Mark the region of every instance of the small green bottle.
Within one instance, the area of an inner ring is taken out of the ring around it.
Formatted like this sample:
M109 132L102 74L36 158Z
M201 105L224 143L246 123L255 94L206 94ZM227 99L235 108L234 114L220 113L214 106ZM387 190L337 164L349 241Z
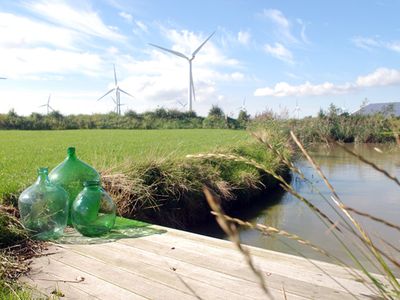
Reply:
M72 223L75 229L83 235L88 236L99 236L108 232L113 228L116 217L116 206L111 198L104 190L101 186L100 181L96 180L97 181L86 181L84 184L84 188L78 195L74 201L71 210Z
M93 168L89 165L77 158L74 147L69 147L67 150L67 158L50 172L49 177L51 182L60 186L64 188L67 192L69 196L69 206L68 225L72 225L70 213L70 209L74 200L83 187L83 182L90 180L100 180L100 176L98 172Z
M48 176L48 168L38 168L38 179L34 184L22 192L18 200L18 204L21 220L21 222L33 237L33 238L43 240L55 239L61 236L67 224L68 210L68 194L64 189L50 182Z

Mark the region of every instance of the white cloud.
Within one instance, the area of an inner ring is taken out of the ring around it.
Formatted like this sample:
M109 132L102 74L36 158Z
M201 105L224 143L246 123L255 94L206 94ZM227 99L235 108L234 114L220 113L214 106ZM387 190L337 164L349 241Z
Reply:
M276 97L299 96L317 96L329 94L337 94L346 92L352 87L346 84L342 86L337 86L329 82L321 84L314 85L309 82L299 85L291 85L286 82L279 82L272 88L268 87L256 89L254 93L255 96L269 96Z
M362 87L386 86L391 85L395 85L400 84L400 71L398 70L384 68L380 68L369 74L365 76L359 76L356 81L357 86Z
M352 40L353 44L360 48L366 49L369 50L375 47L380 47L381 45L381 43L377 40L374 38L357 36L355 37L353 37Z
M269 54L278 59L288 63L293 63L293 56L290 50L280 43L277 42L273 45L268 44L264 45L264 51Z
M250 43L251 38L251 34L247 31L239 31L237 37L237 39L240 44L247 45Z
M347 93L351 91L363 88L393 85L400 85L400 71L398 70L383 68L379 68L373 72L364 76L359 76L354 83L346 83L339 85L328 82L320 84L312 84L308 81L303 84L297 85L291 85L286 82L279 82L273 87L259 88L255 90L254 95L259 96L285 97L290 96L317 96L333 94L340 94Z
M125 40L125 37L105 24L97 13L89 9L78 9L77 7L73 7L61 0L49 1L51 0L40 0L26 3L25 6L32 11L40 15L54 23L76 31L80 33L84 33L88 35L116 41L121 41Z
M119 16L120 16L125 20L129 22L132 22L133 18L132 15L129 14L129 13L122 11L120 13L119 11Z
M146 33L148 33L148 28L146 24L141 21L137 20L138 21L135 21L136 26L141 30Z
M368 37L356 36L351 39L352 43L357 47L362 48L368 50L377 49L382 48L380 49L385 49L397 52L400 52L400 41L384 41L380 39L378 38L380 37Z
M274 9L265 9L263 12L263 16L265 17L274 23L277 27L277 34L279 38L283 38L286 42L293 43L299 42L298 41L293 35L291 31L291 23L284 15L280 10Z
M98 55L85 52L75 52L59 49L56 50L42 47L36 47L32 48L0 48L0 64L2 67L2 72L11 78L40 78L43 74L50 73L58 74L73 73L79 73L93 76L97 76L102 67L102 60Z
M396 42L391 42L387 43L387 48L394 51L399 52L400 52L400 41L394 41Z
M77 33L71 30L51 25L43 22L35 21L31 19L7 13L0 13L0 47L27 47L42 44L55 47L73 49L77 40L82 40L82 37Z

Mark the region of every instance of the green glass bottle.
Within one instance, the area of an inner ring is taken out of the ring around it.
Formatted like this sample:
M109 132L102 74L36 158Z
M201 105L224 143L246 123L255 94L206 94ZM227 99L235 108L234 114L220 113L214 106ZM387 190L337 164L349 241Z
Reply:
M84 162L77 158L74 147L69 147L67 150L67 158L50 172L49 177L51 182L60 186L64 188L67 192L69 196L69 208L68 225L72 225L70 213L70 209L74 200L83 187L83 182L90 180L100 180L100 176L98 172L93 168Z
M48 177L48 168L41 168L37 170L39 176L36 182L31 186L22 192L18 200L18 204L21 220L21 222L33 237L33 238L42 240L55 239L62 235L67 224L68 210L68 194L63 188L51 183Z
M72 222L75 229L85 236L98 236L107 233L113 228L116 217L116 206L111 198L101 186L100 181L96 180L97 181L86 181L84 184L84 188L78 195L72 205L71 212Z

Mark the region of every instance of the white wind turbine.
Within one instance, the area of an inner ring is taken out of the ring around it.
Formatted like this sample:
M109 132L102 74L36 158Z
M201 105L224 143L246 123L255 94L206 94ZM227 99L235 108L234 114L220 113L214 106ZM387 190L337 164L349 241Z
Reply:
M171 53L187 60L189 64L189 80L188 95L188 99L189 111L192 111L192 100L195 100L195 92L193 79L192 70L192 62L194 59L196 55L200 50L206 43L215 33L215 30L192 54L190 58L187 56L177 51L172 50L150 43L148 44L152 46Z
M181 109L185 109L187 105L187 103L184 103L179 100L177 100L177 103L183 108Z
M246 112L247 111L246 108L246 97L244 97L242 104L238 109L239 111L243 111Z
M301 110L300 105L299 107L298 102L296 99L296 106L294 110L293 109L293 113L296 115L297 112L297 119L299 119L299 115Z
M121 115L121 106L125 104L121 104L120 99L120 92L121 92L131 97L133 97L132 95L125 91L120 88L118 84L115 67L115 63L113 66L114 68L114 78L115 86L101 97L96 100L98 101L100 100L112 92L115 91L115 98L112 98L115 104L116 104L116 108L115 110L118 115Z
M47 115L49 114L50 110L54 111L54 110L50 105L51 94L50 93L46 104L41 105L38 107L46 107L47 111Z

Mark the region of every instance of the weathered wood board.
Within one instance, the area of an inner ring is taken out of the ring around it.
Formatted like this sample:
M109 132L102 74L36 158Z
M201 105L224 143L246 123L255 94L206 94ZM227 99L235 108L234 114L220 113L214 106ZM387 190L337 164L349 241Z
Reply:
M76 244L52 244L48 250L48 254L35 259L32 264L32 272L22 280L35 287L41 292L50 296L56 291L64 296L60 299L225 299L269 299L259 285L258 278L253 274L245 262L243 257L230 242L172 229L153 226L167 230L162 234L155 234L143 237L119 239L115 241L88 245ZM355 277L349 270L328 263L308 260L299 257L252 247L248 247L258 268L262 270L271 296L275 299L374 299L376 294L373 288Z

